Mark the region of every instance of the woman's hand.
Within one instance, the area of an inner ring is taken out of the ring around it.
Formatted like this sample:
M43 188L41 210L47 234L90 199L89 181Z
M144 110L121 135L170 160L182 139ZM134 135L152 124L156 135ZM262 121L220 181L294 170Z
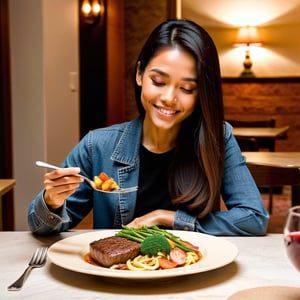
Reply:
M143 226L141 225L151 226L155 225L160 226L158 225L164 226L170 228L172 228L175 216L175 212L173 211L159 209L151 212L135 219L126 226L136 228Z
M49 208L54 209L61 207L64 203L65 199L75 192L78 187L83 180L81 177L77 176L80 172L80 168L64 168L60 169L44 174L44 186L45 188L44 199Z

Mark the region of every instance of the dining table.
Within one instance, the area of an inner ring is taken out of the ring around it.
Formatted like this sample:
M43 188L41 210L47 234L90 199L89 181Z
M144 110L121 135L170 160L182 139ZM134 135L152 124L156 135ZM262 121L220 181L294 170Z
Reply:
M233 127L233 128L232 132L235 137L252 138L261 139L286 139L287 137L287 133L289 129L289 126L284 126L280 127Z
M283 152L279 152L257 151L251 151L249 152L243 152L243 154L246 158L246 162L272 166L278 167L289 168L300 168L300 152L288 152L290 151ZM292 206L300 205L300 185L292 185Z
M238 251L234 259L227 264L198 273L159 279L135 280L106 277L78 272L55 264L49 259L44 267L33 269L29 275L22 289L18 291L8 291L7 287L22 274L36 248L46 246L51 248L67 239L79 238L88 233L100 233L104 230L75 230L43 237L35 235L28 231L6 231L0 232L1 245L0 250L0 299L105 299L109 300L160 299L183 299L187 300L204 299L227 299L231 300L240 299L270 299L275 300L280 299L291 300L300 299L300 274L289 260L286 253L282 234L268 234L264 236L220 236L215 239L227 242L235 246ZM68 255L68 250L61 249L62 254Z
M284 126L280 127L234 127L232 132L238 141L245 140L255 140L259 148L263 149L267 149L272 152L276 151L275 150L276 140L283 139L287 139L287 133L289 129L289 126Z

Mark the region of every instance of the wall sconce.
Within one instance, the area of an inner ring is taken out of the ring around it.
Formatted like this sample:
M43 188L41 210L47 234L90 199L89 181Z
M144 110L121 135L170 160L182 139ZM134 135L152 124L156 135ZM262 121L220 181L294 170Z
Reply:
M245 59L243 63L244 69L240 75L240 77L255 77L254 73L252 72L251 68L253 64L250 57L250 46L262 46L262 42L260 41L257 27L251 26L246 26L238 29L238 32L236 41L234 42L234 46L246 46L245 55Z
M99 20L104 11L104 5L102 0L92 0L90 3L90 0L83 0L81 7L81 12L83 16L86 23L90 24L94 23L98 20Z

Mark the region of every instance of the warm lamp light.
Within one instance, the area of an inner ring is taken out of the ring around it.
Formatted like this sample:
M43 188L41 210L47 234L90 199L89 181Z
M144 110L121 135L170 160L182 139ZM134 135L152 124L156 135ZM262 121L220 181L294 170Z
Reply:
M91 12L91 6L88 0L84 0L82 4L82 6L81 10L84 16L88 16Z
M247 26L239 28L236 41L234 43L235 46L246 46L245 57L245 59L243 63L244 69L241 74L240 76L243 77L255 77L254 73L252 72L251 68L253 64L250 58L250 51L249 46L261 46L262 42L260 41L257 27L251 26Z
M92 4L90 1L91 0L84 0L82 3L81 9L82 15L83 15L86 22L87 23L91 24L98 20L101 16L103 13L104 9L104 5L102 1L103 0L92 0Z

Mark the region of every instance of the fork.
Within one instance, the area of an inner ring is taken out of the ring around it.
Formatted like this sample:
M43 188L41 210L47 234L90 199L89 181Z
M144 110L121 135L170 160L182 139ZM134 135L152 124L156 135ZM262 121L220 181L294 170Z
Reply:
M109 191L105 191L100 189L95 188L94 182L88 178L80 174L76 175L84 179L94 190L105 193L127 193L136 191L138 188L137 186L126 188L120 188ZM45 162L40 161L36 161L35 163L37 166L49 168L57 170L62 168Z
M11 291L17 291L21 289L25 281L28 276L30 271L34 268L39 268L44 266L46 262L47 254L47 247L42 247L44 248L37 248L32 257L27 267L24 272L14 283L9 286L8 285L8 290Z

